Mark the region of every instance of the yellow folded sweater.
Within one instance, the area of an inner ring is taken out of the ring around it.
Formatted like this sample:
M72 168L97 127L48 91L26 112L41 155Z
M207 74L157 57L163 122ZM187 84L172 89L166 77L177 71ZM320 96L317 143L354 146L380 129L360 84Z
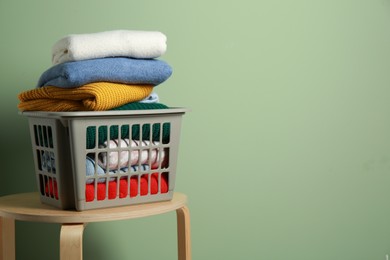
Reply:
M153 91L153 85L132 85L119 83L105 82L93 82L77 88L62 88L50 86L34 89L23 92L18 95L20 101L18 108L22 111L100 111L107 110L132 102L140 101L145 98Z

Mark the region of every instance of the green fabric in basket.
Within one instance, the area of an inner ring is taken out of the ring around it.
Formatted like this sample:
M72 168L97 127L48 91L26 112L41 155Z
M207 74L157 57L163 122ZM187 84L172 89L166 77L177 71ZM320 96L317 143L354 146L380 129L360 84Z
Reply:
M163 143L168 143L170 134L170 123L156 124L142 124L142 131L140 124L135 123L131 125L131 139L139 141L142 136L142 140L146 140L159 141ZM96 132L98 132L98 145L102 145L108 139L116 139L119 137L119 128L120 130L120 138L129 138L130 130L129 124L125 124L121 126L111 125L109 131L110 135L107 139L109 126L98 126L98 131L96 131L96 126L91 126L87 127L86 138L86 148L91 149L96 147ZM113 109L111 110L139 110L162 109L166 109L169 107L160 103L148 103L132 102ZM160 131L162 131L162 136L160 141Z

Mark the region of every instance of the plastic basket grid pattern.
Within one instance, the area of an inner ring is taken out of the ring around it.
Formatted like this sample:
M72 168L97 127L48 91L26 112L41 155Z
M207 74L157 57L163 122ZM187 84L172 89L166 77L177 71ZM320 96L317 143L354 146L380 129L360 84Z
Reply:
M35 112L25 113L29 119L30 130L37 182L42 202L64 209L73 208L80 210L144 203L172 199L176 174L181 118L184 113L183 109L169 109L166 113L149 111L139 114L123 113L111 115L107 113L55 113Z

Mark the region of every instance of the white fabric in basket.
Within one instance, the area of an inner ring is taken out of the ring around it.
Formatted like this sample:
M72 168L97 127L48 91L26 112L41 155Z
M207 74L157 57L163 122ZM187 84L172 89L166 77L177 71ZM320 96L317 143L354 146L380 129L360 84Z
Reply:
M102 168L112 170L118 169L125 167L132 166L140 164L145 164L150 165L152 169L154 168L158 168L160 162L164 160L165 156L165 152L162 148L152 147L160 144L159 142L141 141L132 140L126 139L115 139L105 143L98 148L107 148L111 149L122 148L126 148L126 150L118 151L100 152L98 158L98 163Z

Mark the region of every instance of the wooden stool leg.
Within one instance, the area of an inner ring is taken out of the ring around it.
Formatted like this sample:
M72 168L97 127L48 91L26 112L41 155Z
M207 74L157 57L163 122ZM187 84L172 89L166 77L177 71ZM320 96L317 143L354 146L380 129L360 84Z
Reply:
M177 218L177 224L178 246L178 259L181 260L191 260L191 249L190 228L190 216L188 207L185 206L176 210Z
M0 217L0 260L15 260L15 220L10 218Z
M60 260L82 260L82 249L83 233L85 225L83 224L62 224L60 236Z

